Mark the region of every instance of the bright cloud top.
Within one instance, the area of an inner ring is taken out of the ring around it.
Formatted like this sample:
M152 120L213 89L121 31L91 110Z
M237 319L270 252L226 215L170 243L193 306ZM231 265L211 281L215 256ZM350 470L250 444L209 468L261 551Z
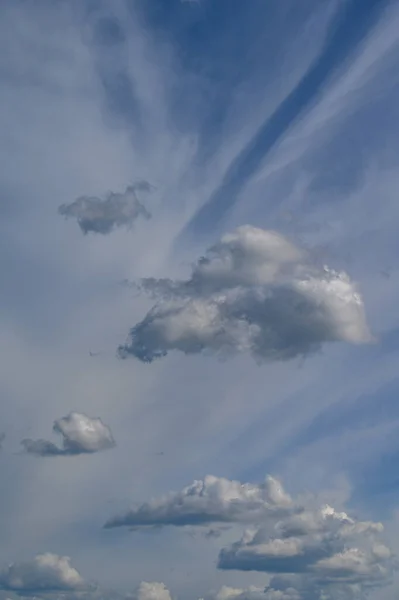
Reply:
M53 427L53 432L63 435L63 444L61 448L52 442L40 439L36 440L26 439L21 442L27 452L33 454L40 456L63 456L93 453L112 448L116 445L110 429L100 418L91 418L84 414L76 412L71 412L70 414L55 421Z
M342 341L357 344L371 341L371 336L367 326L362 298L346 273L313 266L307 253L298 248L280 234L246 225L224 236L194 266L190 279L185 281L147 279L142 282L142 289L156 296L158 302L138 324L132 328L127 343L119 348L120 357L132 355L144 362L151 362L173 350L191 354L207 352L222 356L247 351L258 361L286 360L316 352L324 342Z
M110 519L104 527L109 528L125 526L136 528L174 526L207 526L213 524L244 523L261 521L270 513L279 515L292 510L292 500L276 479L269 477L261 485L247 484L209 475L202 480L197 480L182 490L134 507L125 513Z
M80 590L85 588L85 583L77 570L71 566L69 557L65 556L60 556L50 553L36 555L34 559L28 562L12 563L0 573L0 588L25 594L37 592L56 591Z
M147 219L151 219L151 214L137 196L138 191L150 192L151 188L149 183L143 181L127 187L124 193L118 193L110 192L104 200L97 197L83 196L78 198L70 204L64 204L59 207L59 213L66 217L72 217L76 219L83 233L86 234L90 232L102 234L109 234L114 228L123 227L131 227L136 220L140 217Z

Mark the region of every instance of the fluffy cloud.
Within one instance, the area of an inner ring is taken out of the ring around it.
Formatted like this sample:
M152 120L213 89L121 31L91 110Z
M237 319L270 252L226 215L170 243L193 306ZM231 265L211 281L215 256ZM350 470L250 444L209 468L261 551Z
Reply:
M84 414L76 412L71 412L70 414L55 421L53 427L53 431L63 436L63 444L61 448L49 441L40 439L36 440L26 439L21 442L24 447L26 452L40 456L61 456L94 453L114 447L115 443L110 428L102 422L100 418L91 418Z
M83 233L93 232L103 234L108 234L116 227L131 227L140 216L146 219L150 219L151 215L136 195L138 191L150 191L151 187L149 183L142 181L126 188L125 193L116 193L110 192L103 201L101 198L95 197L83 196L78 198L70 204L64 204L59 207L59 213L66 217L72 217L76 219Z
M142 582L139 586L135 595L136 600L172 600L171 596L169 591L163 583L153 582Z
M60 556L51 553L39 554L30 562L13 563L0 573L0 588L11 591L24 594L56 591L81 590L85 588L85 583L77 570L71 566L69 557L65 556Z
M356 521L344 513L336 512L330 505L319 509L306 509L278 520L273 523L269 522L257 529L245 532L241 539L220 551L218 565L219 569L249 571L258 571L274 574L286 574L292 577L280 587L282 592L287 586L298 591L300 598L361 598L368 588L389 584L395 564L391 550L378 539L383 530L382 524L368 521Z
M196 481L182 490L134 507L123 514L112 518L105 524L106 528L122 526L128 526L133 528L173 526L205 526L216 524L258 522L270 515L278 516L293 511L293 504L291 499L276 479L269 477L261 485L246 484L212 476L208 476L201 480Z
M326 267L320 269L311 264L310 257L278 233L253 227L247 225L227 234L196 263L189 280L181 281L147 279L142 282L142 289L156 297L158 301L141 322L133 327L126 344L119 347L119 355L124 358L131 355L145 362L151 362L173 350L179 350L187 354L207 352L223 356L240 352L249 352L258 360L286 360L316 351L325 342L342 341L353 343L363 343L371 340L365 317L362 299L348 275L343 272L339 273Z
M55 600L103 600L107 598L114 600L172 600L171 594L164 584L159 582L141 582L133 593L122 593L112 589L108 589L101 586L88 583L71 564L71 559L67 556L61 556L51 553L43 553L35 556L33 560L26 562L12 563L0 572L0 590L13 592L20 597L29 597L38 595Z
M356 519L326 504L321 506L317 498L310 496L298 499L290 497L278 480L269 477L260 485L250 484L209 476L202 481L197 481L180 491L137 506L125 513L110 519L104 527L128 526L134 529L170 526L190 527L229 526L233 524L245 524L250 526L239 540L219 551L218 568L222 570L251 571L264 572L271 577L268 587L242 589L223 587L218 593L207 596L208 600L259 600L362 600L369 590L388 585L397 566L393 553L385 544L382 538L384 528L381 523Z

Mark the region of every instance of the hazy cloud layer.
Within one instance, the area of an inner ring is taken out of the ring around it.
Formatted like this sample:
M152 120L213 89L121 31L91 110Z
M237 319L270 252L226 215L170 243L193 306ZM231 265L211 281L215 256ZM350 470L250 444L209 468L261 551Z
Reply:
M101 418L91 418L84 414L76 412L71 412L70 414L55 421L53 427L54 432L62 435L63 439L62 447L58 447L57 445L50 441L40 439L36 440L29 439L25 439L21 442L24 447L26 452L40 456L60 456L75 455L93 453L112 448L115 444L110 428L102 422Z
M65 556L60 556L50 553L38 554L34 559L28 562L12 563L0 573L0 587L3 589L17 592L23 594L68 590L80 590L85 587L85 583L77 570L71 566L69 557Z
M151 215L142 202L138 199L137 192L142 191L148 192L152 189L148 182L143 181L127 187L124 193L117 193L111 192L103 199L97 197L83 196L80 197L70 204L64 204L59 207L59 213L66 217L72 217L76 219L82 231L86 234L90 232L102 234L108 234L115 228L124 226L130 228L139 217L149 219Z
M241 352L249 352L258 360L286 360L316 351L323 343L337 341L356 343L368 342L371 338L366 322L362 299L355 286L346 273L313 266L308 255L277 232L264 230L247 225L227 234L200 259L194 267L190 279L186 281L177 281L148 279L143 281L142 288L160 299L142 321L132 328L128 342L119 348L120 357L132 355L144 362L151 362L173 350L179 350L187 354L210 352L217 355L225 355Z
M146 527L181 526L205 526L213 524L240 523L256 522L266 518L269 514L275 516L290 512L293 508L293 504L289 495L285 493L279 481L269 476L261 485L246 484L212 476L208 476L201 480L196 481L182 490L134 507L125 513L109 519L104 527L109 528L121 526L128 526L134 528Z
M284 590L277 590L273 588L259 588L255 586L251 586L245 589L235 588L224 586L216 593L210 594L206 597L206 600L301 600L301 596L297 589L292 588L288 588Z

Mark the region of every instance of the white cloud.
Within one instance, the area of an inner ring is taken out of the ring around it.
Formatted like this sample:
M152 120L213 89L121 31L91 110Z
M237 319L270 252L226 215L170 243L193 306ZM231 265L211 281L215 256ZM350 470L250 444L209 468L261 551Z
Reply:
M71 412L70 414L55 421L53 427L53 431L63 436L63 444L62 448L47 440L36 440L26 439L21 442L28 453L44 456L75 455L89 453L93 453L112 448L115 444L110 428L102 422L101 418L91 418L84 414L76 412Z
M80 227L85 234L90 232L104 234L108 234L116 227L131 227L140 216L146 219L150 219L151 215L136 195L138 191L150 191L151 187L147 182L143 181L127 187L124 193L118 193L110 192L104 200L97 197L83 196L80 197L70 204L62 204L59 208L59 213L66 217L75 217Z
M246 484L210 476L201 481L197 481L180 492L171 494L138 506L123 514L109 520L105 527L129 526L135 529L170 525L179 526L206 526L212 524L251 524L253 528L245 530L240 540L219 550L218 567L221 571L265 572L272 577L267 588L252 587L245 589L224 586L217 594L210 593L211 600L224 600L235 597L242 600L351 600L362 596L369 589L389 584L396 566L393 553L381 537L384 530L382 523L355 519L342 510L337 510L328 504L320 505L316 496L294 499L286 493L279 481L270 477L262 485Z
M137 600L172 600L171 596L169 591L163 583L155 582L141 582L137 590L136 595Z
M221 550L218 565L221 570L256 571L272 574L286 574L293 576L289 581L289 585L298 590L306 590L305 598L322 597L320 592L326 588L326 598L353 598L352 592L360 590L363 594L366 589L390 584L395 564L391 550L377 538L384 531L381 523L356 521L343 512L336 512L330 505L319 509L303 508L302 512L289 515L273 522L266 523L257 529L246 531L240 540Z
M31 562L12 563L0 573L0 588L24 594L49 591L76 590L85 588L85 583L77 570L71 566L69 557L65 556L60 556L50 553L38 554Z
M269 514L274 516L283 514L292 510L293 506L291 499L283 489L279 481L271 477L267 478L264 483L257 485L234 481L209 475L202 480L195 481L179 492L171 493L161 498L139 505L120 515L110 518L104 527L109 528L123 526L129 526L133 528L148 527L179 526L206 526L212 524L224 524L229 523L256 522L266 518Z
M143 361L150 362L165 355L171 350L179 350L187 354L210 352L220 356L240 352L249 352L258 360L286 360L313 352L326 342L341 341L352 343L363 343L371 340L365 317L362 299L355 286L346 273L339 273L326 267L318 268L311 264L311 258L281 235L247 225L225 236L200 259L194 267L191 278L185 282L148 279L143 281L143 288L159 297L159 301L131 331L128 342L118 350L121 356L133 355Z

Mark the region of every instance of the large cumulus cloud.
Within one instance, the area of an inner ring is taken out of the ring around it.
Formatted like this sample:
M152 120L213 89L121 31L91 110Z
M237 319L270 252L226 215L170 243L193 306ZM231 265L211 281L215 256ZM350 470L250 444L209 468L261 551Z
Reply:
M69 557L65 556L60 556L50 553L45 553L35 556L32 561L16 563L12 563L0 572L0 588L25 595L43 592L60 591L75 591L84 590L86 586L85 582L77 570L71 566Z
M201 480L197 480L182 490L134 507L124 513L110 518L105 525L106 528L125 526L133 528L140 528L172 526L208 526L214 524L220 524L256 522L266 518L269 514L281 515L294 509L291 498L284 490L278 480L269 477L260 485L239 482L213 476L208 476Z
M62 435L63 439L62 448L53 443L53 442L41 439L35 440L29 439L25 439L21 442L26 452L44 457L51 456L65 456L94 453L111 448L115 446L115 442L109 427L103 423L100 418L92 418L82 413L72 412L70 414L55 421L53 427L54 432Z
M140 217L148 219L152 216L144 205L139 199L137 193L139 191L150 191L151 187L148 182L142 181L126 188L125 192L121 193L110 192L104 199L93 196L81 196L71 203L61 205L58 210L60 214L66 217L71 217L76 219L81 230L86 234L90 232L102 234L108 234L115 228L124 226L131 227L136 220Z
M327 598L364 598L367 590L389 584L396 564L392 552L380 538L383 528L381 523L355 520L343 512L338 512L327 505L319 509L308 509L304 507L302 511L275 521L266 523L259 528L245 531L241 539L220 551L218 563L218 568L226 570L251 571L288 575L288 579L276 578L282 590L287 586L296 589L302 598L312 599Z
M141 288L156 297L157 302L144 318L132 328L127 342L118 349L121 357L133 356L145 362L151 362L173 350L179 350L187 354L210 352L222 356L247 351L257 360L286 360L314 352L327 342L342 341L358 344L370 341L371 336L367 326L362 299L354 284L346 273L314 266L309 255L276 232L264 230L247 225L227 234L196 263L188 280L183 281L144 279Z

